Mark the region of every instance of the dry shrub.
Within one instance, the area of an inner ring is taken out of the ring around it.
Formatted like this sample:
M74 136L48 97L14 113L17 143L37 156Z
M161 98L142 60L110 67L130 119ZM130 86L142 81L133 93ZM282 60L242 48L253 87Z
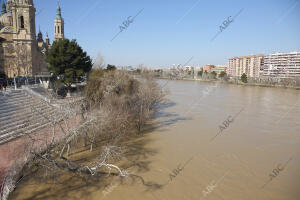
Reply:
M74 103L62 107L61 111L64 117L63 120L49 119L53 127L50 135L52 139L39 148L29 148L38 141L28 135L30 140L28 147L32 160L32 164L27 166L34 166L35 168L46 169L45 172L48 176L69 172L79 176L92 176L96 174L111 173L122 176L137 176L132 174L128 174L125 170L121 169L114 163L115 157L122 158L120 142L125 134L131 133L134 128L140 133L142 128L149 119L152 113L156 111L158 103L163 100L164 94L159 86L151 76L147 75L137 80L131 76L119 71L109 71L97 70L90 75L88 83L85 89L85 100L78 103ZM69 154L72 148L75 152L81 148L80 142L84 140L84 145L90 145L91 152L94 146L101 142L106 141L103 149L98 156L87 163L80 163L73 161ZM16 164L16 168L11 171L10 179L6 180L6 188L12 189L17 185L16 178L19 171L22 171L17 167L22 165ZM80 113L78 110L84 111L81 124L73 125L68 126L68 118L76 114ZM55 126L59 126L63 134L62 138L57 139ZM61 126L65 123L65 129ZM89 106L85 105L88 101Z
M108 71L110 72L100 73L98 72L92 73L87 86L85 90L85 94L87 101L94 105L100 105L101 109L115 113L115 115L120 115L128 122L127 125L131 124L137 128L138 132L140 132L143 126L150 117L151 113L155 111L159 102L163 100L164 95L159 85L155 81L149 74L145 74L138 80L134 79L133 77L128 75L123 72L117 71ZM97 73L99 75L97 78Z

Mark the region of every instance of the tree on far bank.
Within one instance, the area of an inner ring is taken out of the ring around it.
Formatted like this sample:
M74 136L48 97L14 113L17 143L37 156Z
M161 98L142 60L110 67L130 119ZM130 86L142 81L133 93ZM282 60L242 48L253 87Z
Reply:
M219 78L223 78L227 75L225 71L221 71L220 75L219 73Z
M216 79L217 75L215 71L211 72L210 74L212 78L212 79Z
M244 83L247 83L247 76L244 72L241 77L241 81Z
M115 65L112 65L108 64L106 70L111 71L113 71L117 69Z
M105 67L105 63L103 58L100 52L98 52L96 59L94 61L93 65L93 69L104 69Z
M46 55L46 61L49 65L48 66L48 70L58 76L63 83L68 87L77 80L84 75L90 71L92 67L92 61L90 57L83 50L78 44L75 40L61 39L63 40L58 40L54 42L50 50Z
M201 71L198 71L198 76L202 77L203 72L203 68Z

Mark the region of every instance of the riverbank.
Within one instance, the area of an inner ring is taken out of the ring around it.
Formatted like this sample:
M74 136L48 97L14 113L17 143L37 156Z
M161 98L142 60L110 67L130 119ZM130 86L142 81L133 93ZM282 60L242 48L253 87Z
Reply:
M276 88L280 88L293 89L300 90L300 86L290 86L269 84L259 83L244 83L240 81L236 82L231 81L213 80L195 79L184 78L182 79L172 79L160 77L158 79L156 76L156 79L161 80L175 80L190 81L207 82L217 83L228 84L235 85L250 86L265 87Z

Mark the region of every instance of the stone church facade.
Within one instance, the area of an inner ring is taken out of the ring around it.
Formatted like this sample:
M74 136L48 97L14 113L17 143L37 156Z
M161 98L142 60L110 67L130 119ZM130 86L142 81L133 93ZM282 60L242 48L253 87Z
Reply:
M1 9L2 7L0 18L0 75L4 73L7 77L12 78L15 76L30 77L42 74L43 72L47 72L45 59L45 55L51 46L48 34L44 42L43 36L40 30L36 37L36 31L35 16L36 10L34 6L33 0L6 0L8 1L2 0ZM61 16L61 10L58 4L56 20L55 18L54 23L55 32L54 39L56 40L64 38L64 21Z

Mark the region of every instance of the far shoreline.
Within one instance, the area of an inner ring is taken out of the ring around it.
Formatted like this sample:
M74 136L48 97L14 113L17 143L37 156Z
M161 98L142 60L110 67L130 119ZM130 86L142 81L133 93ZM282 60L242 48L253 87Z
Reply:
M216 80L212 80L194 79L190 79L186 78L180 79L172 79L160 77L155 77L155 79L160 80L164 80L181 81L193 81L204 82L219 83L233 85L250 86L263 87L274 88L291 89L300 90L300 85L299 87L289 86L275 85L263 84L245 83L239 82L235 83L231 82Z

